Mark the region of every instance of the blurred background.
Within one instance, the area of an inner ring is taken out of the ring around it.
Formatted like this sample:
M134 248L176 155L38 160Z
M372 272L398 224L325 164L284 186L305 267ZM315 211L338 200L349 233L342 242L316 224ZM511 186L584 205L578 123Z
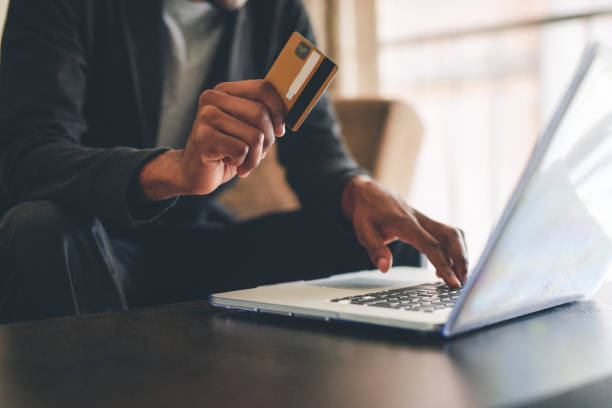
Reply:
M3 27L3 25L6 15L6 9L8 4L8 0L0 0L0 27ZM0 31L0 40L2 35Z
M411 205L439 220L465 229L472 261L480 254L489 233L520 173L537 136L552 114L571 77L586 44L590 41L612 44L612 0L304 0L312 19L320 46L340 65L340 71L331 91L335 99L381 99L403 102L418 118L419 126L404 126L396 129L385 145L387 156L383 157L385 177L393 179L412 178L408 188L399 191ZM413 148L402 141L418 130L423 134ZM0 0L0 21L4 20L7 0ZM402 160L415 161L414 168L402 166ZM359 110L351 105L347 111L355 116ZM369 131L372 139L380 137L376 131ZM351 119L343 119L344 128Z
M333 92L344 97L376 96L404 101L416 111L423 124L423 135L411 190L403 193L410 204L437 219L463 228L466 233L471 260L475 261L521 172L537 136L549 120L572 76L586 44L592 40L612 45L612 0L606 0L306 0L320 43L339 62L340 70Z

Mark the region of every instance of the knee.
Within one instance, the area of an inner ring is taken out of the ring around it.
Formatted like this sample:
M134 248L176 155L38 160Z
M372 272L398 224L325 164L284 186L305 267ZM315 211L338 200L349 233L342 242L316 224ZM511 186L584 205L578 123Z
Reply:
M10 241L16 240L25 243L40 243L42 239L45 241L54 240L64 236L74 228L74 216L70 215L69 211L64 208L59 204L49 201L32 201L22 203L12 208L4 215L0 221L0 235L3 241L9 240Z

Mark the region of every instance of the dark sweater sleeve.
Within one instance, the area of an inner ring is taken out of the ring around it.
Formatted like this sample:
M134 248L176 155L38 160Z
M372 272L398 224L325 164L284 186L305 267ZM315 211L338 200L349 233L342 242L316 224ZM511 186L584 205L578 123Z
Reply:
M1 205L5 210L23 201L38 200L51 200L103 218L117 218L135 222L128 208L129 189L134 173L148 161L160 153L159 149L136 149L127 147L105 148L88 148L79 143L88 130L83 114L83 106L87 88L87 52L84 46L82 2L67 0L17 0L10 3L3 39L0 69L0 193ZM165 202L156 209L160 214L171 203Z
M340 135L340 129L326 91L297 132L287 131L286 135L278 140L279 158L281 164L285 167L288 181L298 196L304 208L316 211L321 215L332 220L341 220L341 196L346 182L355 175L368 173L358 166L346 149ZM288 23L281 38L288 39L293 31L298 31L312 42L316 43L308 16L300 1L288 1L287 10L283 15Z

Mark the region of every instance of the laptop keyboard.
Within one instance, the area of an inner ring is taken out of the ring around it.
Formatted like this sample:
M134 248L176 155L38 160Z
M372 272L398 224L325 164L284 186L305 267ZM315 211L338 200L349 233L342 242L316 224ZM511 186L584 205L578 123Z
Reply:
M436 283L388 290L341 298L333 299L330 301L345 304L351 304L411 311L419 311L431 313L438 310L451 309L462 291L458 289L451 288L442 283Z

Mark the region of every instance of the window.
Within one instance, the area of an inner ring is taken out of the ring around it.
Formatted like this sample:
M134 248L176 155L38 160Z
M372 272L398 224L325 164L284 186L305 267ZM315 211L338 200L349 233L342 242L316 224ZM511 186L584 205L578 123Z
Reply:
M520 173L538 134L547 122L573 74L585 45L590 41L612 44L612 0L441 0L426 2L419 0L377 0L376 18L379 93L384 96L406 100L419 112L425 125L425 137L409 202L415 207L440 220L463 228L466 233L472 261L476 260Z

